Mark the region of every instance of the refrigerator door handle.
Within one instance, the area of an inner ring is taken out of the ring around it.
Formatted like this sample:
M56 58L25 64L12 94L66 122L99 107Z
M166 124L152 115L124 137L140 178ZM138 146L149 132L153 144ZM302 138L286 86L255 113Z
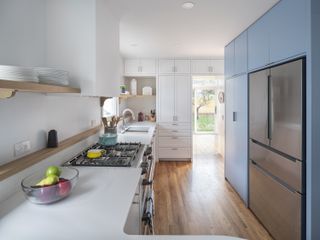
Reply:
M272 140L273 124L273 97L272 82L271 75L268 75L268 129L267 136L269 140Z

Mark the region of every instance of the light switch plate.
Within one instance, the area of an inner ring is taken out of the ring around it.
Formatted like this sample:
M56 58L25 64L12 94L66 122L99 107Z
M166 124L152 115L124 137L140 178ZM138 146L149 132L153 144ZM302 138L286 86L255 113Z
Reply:
M30 140L25 140L27 141L23 141L15 144L14 147L14 154L16 157L21 156L30 151L31 149L31 144Z

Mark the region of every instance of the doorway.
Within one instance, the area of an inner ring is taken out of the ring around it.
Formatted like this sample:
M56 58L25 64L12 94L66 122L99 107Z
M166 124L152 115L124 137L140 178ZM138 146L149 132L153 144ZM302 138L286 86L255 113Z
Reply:
M224 158L224 98L223 100L224 92L224 76L192 76L192 85L193 97L192 101L193 127L193 143L194 152L197 152L197 148L205 143L211 147L208 148L214 154L219 154Z

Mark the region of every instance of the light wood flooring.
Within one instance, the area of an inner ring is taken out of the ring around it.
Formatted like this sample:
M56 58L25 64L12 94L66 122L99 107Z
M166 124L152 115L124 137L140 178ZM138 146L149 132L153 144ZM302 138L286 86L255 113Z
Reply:
M224 178L224 165L222 157L215 153L213 146L214 136L207 136L195 135L194 140L194 155L193 162L161 162L157 164L155 178L155 182L154 186L156 198L155 233L160 235L167 234L173 235L177 234L186 235L224 235L240 237L252 240L257 240L272 239L271 237L254 216L247 208L229 184Z

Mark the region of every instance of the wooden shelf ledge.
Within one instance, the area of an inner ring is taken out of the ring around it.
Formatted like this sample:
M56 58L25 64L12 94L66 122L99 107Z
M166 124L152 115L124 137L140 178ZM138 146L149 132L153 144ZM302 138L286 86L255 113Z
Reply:
M31 82L12 81L0 79L0 89L8 89L16 91L25 92L49 93L79 93L82 91L78 88L75 88L67 86L62 86L46 84Z
M97 133L101 130L102 126L100 125L90 129L64 140L59 143L57 148L46 148L35 152L28 155L12 161L0 166L0 181L1 181L27 168L65 149L91 136Z
M125 98L140 97L154 97L157 95L134 95L126 94L122 94L121 93L120 98Z

